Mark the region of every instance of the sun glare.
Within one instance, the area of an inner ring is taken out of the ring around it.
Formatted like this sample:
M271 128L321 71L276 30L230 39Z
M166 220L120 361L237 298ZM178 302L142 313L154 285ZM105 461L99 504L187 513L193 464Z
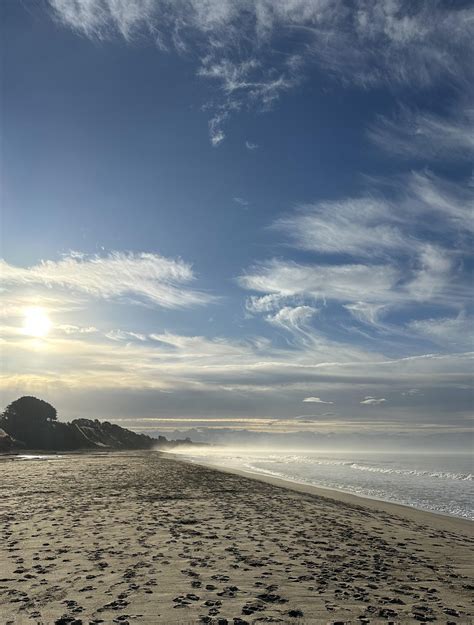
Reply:
M39 307L30 307L25 310L24 315L23 330L25 334L35 337L45 337L48 333L51 327L51 322L47 314L43 308Z

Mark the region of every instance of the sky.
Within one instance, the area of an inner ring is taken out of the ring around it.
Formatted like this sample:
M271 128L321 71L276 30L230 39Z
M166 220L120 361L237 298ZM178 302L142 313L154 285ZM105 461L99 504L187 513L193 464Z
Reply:
M473 72L474 10L470 2L379 0L7 0L1 4L1 278L2 405L22 395L36 395L56 405L60 420L81 417L109 419L138 431L212 441L259 440L386 440L443 446L468 444L472 423L472 324Z

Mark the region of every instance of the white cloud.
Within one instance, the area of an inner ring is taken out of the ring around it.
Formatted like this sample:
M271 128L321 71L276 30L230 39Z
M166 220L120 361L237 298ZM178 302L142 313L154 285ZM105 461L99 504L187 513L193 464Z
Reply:
M279 310L286 304L293 304L298 303L296 298L292 296L285 296L278 293L273 293L262 296L251 296L246 299L245 307L248 312L252 314L266 313Z
M380 83L396 84L405 83L415 84L419 88L447 77L453 82L462 83L471 76L470 53L472 46L472 7L448 6L423 0L409 7L401 0L358 0L349 6L344 0L176 0L171 3L167 0L49 0L55 16L63 24L92 39L104 40L118 35L130 42L144 37L155 42L160 49L195 56L198 74L217 83L222 95L210 125L211 143L217 147L224 139L222 125L230 112L249 106L268 108L286 91L295 87L315 64L344 82L351 82L366 87Z
M416 320L409 322L408 326L413 332L426 338L439 345L448 346L453 349L459 348L466 349L474 349L474 319L462 312L455 317L445 317Z
M407 268L397 264L345 264L339 265L303 264L275 259L257 265L238 278L239 285L245 289L266 294L262 296L252 296L247 299L247 310L253 314L272 312L266 320L280 321L279 310L286 317L289 310L306 310L306 302L336 302L350 312L353 317L362 322L377 325L380 317L392 309L429 302L455 308L469 300L469 285L459 280L453 272L453 262L448 252L433 246L420 246L420 255L413 258L413 266ZM295 308L294 303L301 304Z
M304 404L305 403L313 403L328 404L332 404L335 402L329 401L325 401L321 399L318 397L307 397L303 399Z
M442 293L444 288L448 283L453 264L450 253L432 245L426 244L420 246L420 251L417 260L417 267L414 271L413 278L407 285L407 290L413 299L421 302L430 300Z
M369 265L357 264L335 265L306 265L274 259L256 266L249 272L239 277L238 282L243 288L284 297L297 296L306 296L318 300L332 300L344 303L356 302L362 299L367 302L384 304L397 298L395 288L401 276L397 269L386 265Z
M454 234L458 237L474 231L473 211L474 207L472 190L463 182L451 183L424 170L423 172L413 172L409 175L380 181L372 180L372 190L361 197L318 202L301 206L294 211L278 219L271 226L282 233L298 248L323 254L345 254L360 258L393 256L399 254L417 254L422 246L433 237L433 233ZM377 182L382 186L389 186L390 200L374 193L377 188Z
M81 326L69 324L61 324L55 327L59 330L63 332L68 335L81 334L89 334L98 332L97 328L93 326Z
M208 123L210 140L214 148L221 144L224 140L226 135L223 130L223 125L229 116L229 113L226 111L220 111L211 118Z
M217 105L205 107L214 109L214 114L209 121L209 131L211 143L216 148L225 138L224 125L232 113L239 111L245 106L256 106L263 110L268 110L279 98L282 93L291 89L297 84L298 80L296 76L292 77L282 74L275 76L272 69L268 70L264 69L261 63L254 58L250 58L243 61L232 61L228 58L216 60L214 53L201 58L201 66L197 74L204 78L211 79L217 83L224 97L222 101ZM246 144L248 149L254 149L254 144Z
M300 346L309 346L315 344L317 338L315 333L310 326L310 322L313 316L318 312L316 308L305 305L300 306L286 306L271 314L267 315L266 320L274 326L289 332L296 344Z
M380 323L393 310L402 308L413 314L415 307L426 304L459 310L468 305L471 297L470 279L464 268L464 261L471 249L470 234L473 227L471 193L461 184L448 183L428 172L414 173L409 176L390 181L378 181L380 187L387 183L392 193L390 199L371 195L303 206L277 220L272 227L289 238L294 248L315 254L319 262L303 264L279 259L273 259L259 263L237 279L242 288L262 294L249 296L245 306L251 314L271 313L277 319L276 312L282 308L311 305L316 302L340 304L356 320L385 335L396 333L408 335L405 328Z
M239 197L233 197L233 201L237 204L245 208L249 206L249 201L243 198Z
M291 328L298 331L303 326L310 320L317 311L318 310L310 306L298 306L294 307L286 306L279 310L274 314L267 317L268 320L275 325L279 325L286 328Z
M59 261L43 261L36 265L26 268L11 265L1 259L0 265L3 282L6 287L39 286L55 289L62 289L103 299L120 298L131 298L166 308L179 308L205 304L213 300L212 296L185 286L195 278L191 266L180 259L175 260L149 253L138 253L111 252L110 254L89 256L75 253L63 256Z
M104 39L119 32L127 41L144 34L155 37L165 48L177 43L181 51L196 44L196 39L209 50L236 48L245 40L256 50L268 47L281 37L299 28L305 42L299 51L292 50L286 63L295 68L305 51L333 71L347 75L356 69L352 79L365 82L390 80L431 82L440 71L455 76L469 64L466 58L460 58L461 67L456 67L456 61L470 44L471 7L452 8L422 0L408 12L402 0L358 0L350 10L342 0L231 0L175 0L171 5L165 0L49 0L57 18L70 27L92 38ZM230 85L240 85L246 72L226 65L226 58L222 57L220 71L234 77Z
M388 401L384 398L377 398L370 396L366 396L360 403L360 404L373 406L371 405L380 405Z
M388 153L407 158L417 158L434 160L443 159L462 159L472 157L474 150L474 109L462 109L456 110L443 117L422 111L413 111L405 107L401 107L397 115L390 118L380 115L369 130L369 137L376 145Z
M254 57L238 63L226 58L217 62L213 56L207 56L202 61L202 65L198 73L202 77L215 80L219 83L223 92L230 98L228 106L235 109L240 107L240 96L242 92L249 99L259 103L264 107L268 107L279 97L280 93L295 86L296 80L282 75L278 77L262 76L262 64Z
M423 395L423 393L421 393L420 389L414 388L410 389L408 391L402 392L402 396L413 397L417 396L418 395Z
M296 212L279 219L273 227L287 234L294 242L297 247L322 253L343 253L361 256L372 256L382 252L404 249L411 244L402 234L399 228L400 219L387 202L368 197L356 199L345 199L340 201L324 202L304 206Z
M248 150L252 151L258 149L260 146L257 144L253 142L247 140L246 142L245 140L245 146Z
M473 215L474 205L472 188L465 184L448 182L428 172L412 172L411 176L401 183L405 186L405 192L401 199L401 209L408 215L412 214L412 219L416 219L424 225L427 230L433 229L440 231L444 234L449 231L461 234L474 232L474 220Z
M382 304L373 304L359 301L352 304L345 304L344 308L348 310L358 321L375 325L386 308L386 305Z
M147 339L146 335L139 333L129 331L125 331L120 329L109 330L105 335L107 338L114 341L146 341Z

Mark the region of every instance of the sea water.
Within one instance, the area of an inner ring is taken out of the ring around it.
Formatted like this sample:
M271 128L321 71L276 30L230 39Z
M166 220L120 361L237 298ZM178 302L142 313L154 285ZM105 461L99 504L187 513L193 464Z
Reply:
M474 520L474 505L473 460L471 454L453 453L400 453L342 452L336 453L308 451L262 451L204 447L198 449L188 448L180 452L190 461L224 467L238 469L254 473L267 475L295 482L339 490L357 495L406 505L419 509Z

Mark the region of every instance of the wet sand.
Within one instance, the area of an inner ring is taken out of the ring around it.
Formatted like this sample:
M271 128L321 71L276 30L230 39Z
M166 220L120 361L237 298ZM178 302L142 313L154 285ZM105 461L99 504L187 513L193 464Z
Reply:
M470 623L473 561L472 523L326 491L230 473L190 464L153 452L130 453L69 455L48 462L1 459L0 623L10 624L182 623L242 624L247 623Z

